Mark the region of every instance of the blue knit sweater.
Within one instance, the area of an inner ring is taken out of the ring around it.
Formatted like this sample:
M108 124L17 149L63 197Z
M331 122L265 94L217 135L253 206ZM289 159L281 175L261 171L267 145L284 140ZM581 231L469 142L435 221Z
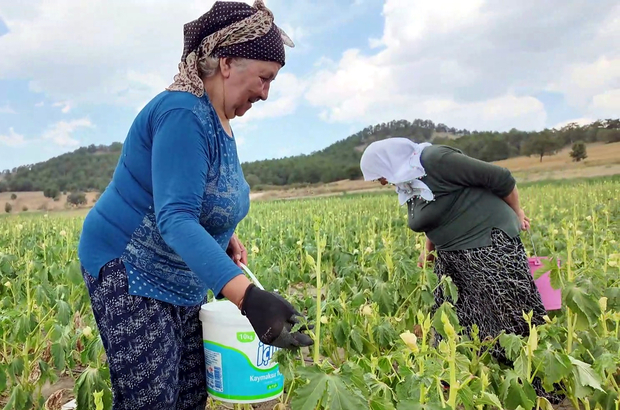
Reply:
M244 177L238 157L235 140L226 134L207 96L199 98L187 92L164 91L151 100L137 116L129 131L111 182L85 219L79 245L78 256L86 271L96 278L102 266L113 259L120 258L127 268L129 293L157 299L177 305L190 306L202 303L209 288L219 297L224 284L242 272L226 253L228 243L238 224L249 212L249 187Z

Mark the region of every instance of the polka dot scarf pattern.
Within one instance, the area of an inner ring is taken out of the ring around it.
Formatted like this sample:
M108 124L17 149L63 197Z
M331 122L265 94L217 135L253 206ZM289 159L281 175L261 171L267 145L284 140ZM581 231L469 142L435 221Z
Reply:
M273 14L265 5L263 0L256 0L253 6L240 2L233 2L217 1L209 11L197 19L184 25L184 48L182 57L178 67L180 72L174 77L174 82L166 89L173 91L187 91L201 98L204 93L204 86L198 71L198 59L203 56L224 57L240 57L277 62L284 66L285 62L284 45L295 47L293 42L286 33L273 23L274 19Z

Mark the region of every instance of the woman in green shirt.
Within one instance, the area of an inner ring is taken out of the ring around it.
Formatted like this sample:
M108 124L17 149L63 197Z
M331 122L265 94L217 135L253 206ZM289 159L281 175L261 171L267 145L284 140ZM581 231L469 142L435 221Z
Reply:
M434 260L434 270L438 277L449 276L459 290L455 309L461 325L468 334L473 324L477 324L481 339L498 336L502 331L525 336L529 334L528 325L523 318L523 313L533 312L533 324L543 325L546 312L530 272L526 253L519 236L520 230L528 230L530 221L520 206L516 181L507 169L469 157L455 148L427 143L417 144L405 138L390 138L371 143L364 151L360 165L365 180L374 180L395 185L400 205L407 204L409 229L426 234L426 248L420 256L419 263ZM434 311L446 300L440 286L435 293ZM509 363L502 349L498 345L492 353L500 362ZM436 261L429 253L436 249ZM547 396L539 385L537 391Z

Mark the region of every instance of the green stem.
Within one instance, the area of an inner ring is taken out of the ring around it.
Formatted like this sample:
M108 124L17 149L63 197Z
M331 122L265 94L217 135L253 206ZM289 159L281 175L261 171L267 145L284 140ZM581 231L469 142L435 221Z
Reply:
M450 388L448 402L452 410L456 409L456 404L458 389L456 375L456 341L451 338L449 339L450 353L449 363L450 371Z
M569 236L567 242L567 283L573 283L572 262L573 237ZM567 318L568 322L567 331L568 332L567 339L567 352L569 355L572 351L573 339L574 328L573 327L573 314L567 306Z
M567 331L567 352L569 355L572 351L573 340L574 326L573 312L567 307L567 318L568 322Z
M418 295L421 290L421 286L417 286L405 299L401 304L397 311L394 315L394 317L399 317L401 310L410 308L412 306L407 303L410 302L410 298L414 296L414 295Z
M316 236L317 251L316 270L316 290L317 294L316 305L316 319L315 332L314 351L313 360L316 365L319 361L320 344L321 316L322 294L321 262L322 254L322 241L319 235L319 231L317 229Z

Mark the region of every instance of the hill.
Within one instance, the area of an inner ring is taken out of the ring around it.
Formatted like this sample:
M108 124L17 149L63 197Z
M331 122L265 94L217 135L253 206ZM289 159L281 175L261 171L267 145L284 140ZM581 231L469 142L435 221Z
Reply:
M579 162L573 162L569 154L572 148L567 147L547 157L541 163L539 158L522 156L494 162L511 170L519 183L540 181L561 180L597 177L607 177L613 175L620 175L620 142L607 144L599 142L587 144L587 158ZM362 180L343 180L324 184L320 183L301 186L292 186L274 187L258 192L254 190L251 194L251 200L258 201L285 199L296 199L378 191L393 192L393 188L389 186L381 186L373 182L366 182ZM11 213L21 213L27 211L64 211L63 215L83 216L94 203L98 196L97 192L86 193L83 204L78 206L70 205L67 200L68 195L60 195L56 199L46 198L42 192L25 192L17 193L5 192L0 194L0 205L5 204L0 209L0 217L6 212L3 208L9 203Z
M620 119L601 120L581 126L573 122L559 130L549 129L538 132L521 131L514 129L507 132L458 130L442 124L434 124L431 120L418 120L411 122L402 120L370 126L320 151L305 155L244 163L243 167L247 180L255 191L265 190L271 187L300 186L319 183L327 183L360 177L359 160L364 148L374 141L396 136L409 138L418 142L426 141L454 146L463 150L466 154L485 161L498 161L525 155L539 157L541 162L545 155L553 154L577 141L610 143L620 141ZM44 191L47 197L57 197L62 193L79 191L96 192L104 189L111 178L123 145L117 142L109 146L88 146L37 164L25 165L12 170L3 170L0 181L0 192L25 192Z

